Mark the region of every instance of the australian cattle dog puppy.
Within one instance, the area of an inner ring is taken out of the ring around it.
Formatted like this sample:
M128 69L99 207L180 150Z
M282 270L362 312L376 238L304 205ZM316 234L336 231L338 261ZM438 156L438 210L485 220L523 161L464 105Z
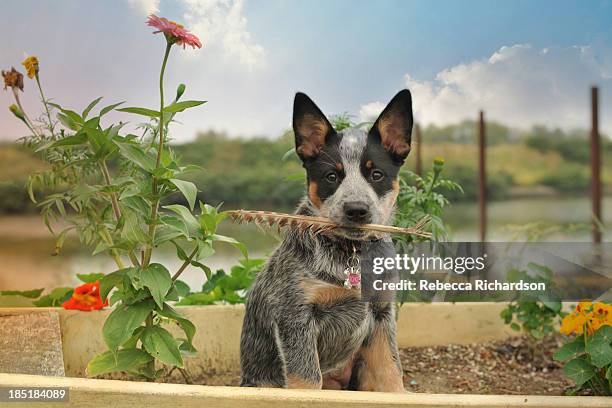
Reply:
M353 250L370 237L369 233L353 229L338 229L331 233L313 235L299 230L291 230L258 276L248 296L241 338L241 386L357 390L403 392L402 370L396 342L395 306L393 302L362 301L360 291L345 284L345 271ZM296 214L326 217L338 224L351 226L369 223L390 224L399 188L398 173L409 152L413 121L411 93L403 89L388 104L369 131L353 128L337 132L314 102L304 93L296 93L293 109L293 125L297 153L307 173L307 194L297 209Z

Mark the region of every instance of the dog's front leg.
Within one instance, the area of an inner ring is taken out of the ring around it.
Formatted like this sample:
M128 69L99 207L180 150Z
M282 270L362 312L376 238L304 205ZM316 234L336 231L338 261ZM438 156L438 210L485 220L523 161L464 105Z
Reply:
M357 389L365 391L400 392L405 392L403 384L403 374L396 341L396 329L394 305L390 303L372 303L372 310L374 317L374 322L372 331L366 338L358 354L355 374L357 378Z
M311 318L300 315L301 316L286 316L278 325L278 340L285 366L287 380L286 384L287 388L315 389L322 389L322 378L317 350L316 331L314 323Z

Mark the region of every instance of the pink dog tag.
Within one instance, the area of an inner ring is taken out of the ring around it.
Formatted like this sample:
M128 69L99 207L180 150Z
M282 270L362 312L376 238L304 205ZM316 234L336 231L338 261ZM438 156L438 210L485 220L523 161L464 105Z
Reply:
M353 267L349 267L344 272L346 276L345 280L344 285L347 289L354 289L352 288L360 289L361 285L361 278L360 269Z

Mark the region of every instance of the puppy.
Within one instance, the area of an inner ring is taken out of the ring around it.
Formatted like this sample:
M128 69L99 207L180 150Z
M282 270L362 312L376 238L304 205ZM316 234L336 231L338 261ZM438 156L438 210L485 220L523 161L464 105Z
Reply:
M396 392L404 392L401 366L396 341L395 304L391 302L373 300L362 302L360 291L345 284L347 263L355 250L358 254L363 242L369 239L368 233L353 229L338 229L331 233L314 235L296 230L289 231L256 280L248 296L241 338L241 386L325 389L341 389ZM369 223L390 224L399 188L398 173L409 152L413 121L411 93L403 89L388 104L369 131L353 128L337 132L314 102L304 93L296 93L293 109L293 125L297 153L307 173L307 193L295 213L326 217L339 224L351 226Z

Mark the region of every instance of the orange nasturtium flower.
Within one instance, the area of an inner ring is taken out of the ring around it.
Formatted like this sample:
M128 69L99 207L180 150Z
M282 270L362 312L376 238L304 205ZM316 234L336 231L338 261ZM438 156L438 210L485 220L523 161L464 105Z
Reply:
M8 86L14 90L17 89L23 91L24 87L23 79L23 75L19 72L13 67L12 67L10 71L6 71L2 70L1 73L4 80L4 89L6 90Z
M75 288L72 297L61 305L65 309L86 311L99 310L108 305L106 298L103 302L100 295L100 285L99 281L92 283L87 283Z
M22 61L22 65L25 67L27 75L30 79L33 79L39 71L39 64L38 60L36 56L30 56L28 57Z
M612 305L600 302L594 304L589 301L583 301L578 304L573 312L564 317L561 325L560 332L567 335L574 333L578 335L583 334L586 327L587 334L591 335L601 327L607 325L612 326Z
M154 32L154 34L163 33L170 44L175 44L182 45L184 49L187 44L194 48L201 48L202 45L198 37L187 30L182 25L162 17L152 14L148 17L147 24L159 30Z

